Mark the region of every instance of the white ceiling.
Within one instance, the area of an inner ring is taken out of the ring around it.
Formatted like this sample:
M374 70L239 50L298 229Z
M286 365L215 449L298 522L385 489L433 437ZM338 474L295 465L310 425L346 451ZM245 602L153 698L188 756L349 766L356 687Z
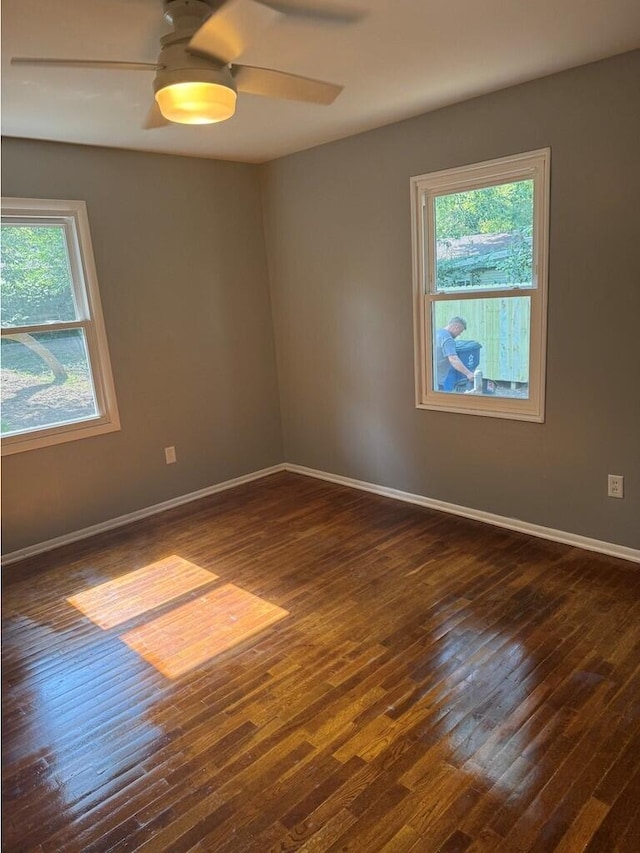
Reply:
M640 0L365 0L296 0L301 5L355 9L364 14L354 23L342 26L288 20L273 27L238 61L344 84L344 91L330 107L239 94L237 114L227 122L205 126L171 126L149 131L140 129L152 101L153 72L10 67L12 56L144 61L156 62L160 36L167 31L161 0L2 0L2 130L4 135L252 162L261 162L525 81L640 47Z

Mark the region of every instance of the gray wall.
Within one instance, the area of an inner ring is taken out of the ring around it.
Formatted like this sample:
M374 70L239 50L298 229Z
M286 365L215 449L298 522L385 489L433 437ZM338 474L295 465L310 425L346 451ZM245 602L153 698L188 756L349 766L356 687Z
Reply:
M640 547L640 335L639 188L640 120L640 51L509 89L277 161L264 168L265 213L286 461L627 546ZM548 146L552 149L550 260L546 423L538 424L418 410L414 405L409 177L427 172ZM606 497L606 474L625 474L625 500Z
M84 199L87 205L122 426L120 432L3 457L3 549L6 553L281 462L282 456L280 420L258 170L255 166L9 139L3 141L3 196ZM162 448L175 444L179 462L166 466Z

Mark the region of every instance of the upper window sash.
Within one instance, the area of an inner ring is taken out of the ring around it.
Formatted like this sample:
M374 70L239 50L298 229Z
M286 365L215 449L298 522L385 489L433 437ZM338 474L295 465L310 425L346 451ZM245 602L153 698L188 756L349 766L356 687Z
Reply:
M44 203L49 207L58 204L60 213L54 214L54 209L44 209L42 213L32 209L24 211L23 203L33 201L26 199L3 199L2 210L2 224L30 227L63 227L70 271L70 281L75 312L75 321L89 320L92 314L88 301L90 293L85 267L87 263L91 265L90 273L96 277L92 256L83 258L79 234L85 232L82 241L85 256L89 255L90 239L86 223L86 209L84 203L74 201L58 202L49 200ZM50 328L50 322L28 324L34 328ZM73 320L61 322L74 324Z
M526 180L533 180L533 225L532 242L533 268L532 285L526 287L526 292L537 289L540 275L539 258L546 257L546 225L548 214L546 207L548 172L548 151L544 149L480 164L450 169L411 179L415 195L414 210L423 226L419 230L420 241L419 252L419 273L425 294L437 297L446 292L437 289L435 270L436 247L434 201L438 197ZM518 288L496 285L489 287L455 288L458 294L487 292L494 290L513 292ZM428 239L431 233L433 240Z

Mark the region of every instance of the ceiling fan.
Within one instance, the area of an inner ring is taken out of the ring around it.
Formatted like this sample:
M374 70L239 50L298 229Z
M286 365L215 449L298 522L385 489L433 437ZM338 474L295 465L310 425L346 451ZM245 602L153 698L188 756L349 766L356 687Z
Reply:
M174 122L185 124L206 124L225 120L235 114L237 91L327 105L332 103L342 90L342 86L271 69L235 64L236 60L263 31L286 16L332 23L351 23L361 16L350 10L312 9L284 0L164 0L164 17L174 30L161 38L161 49L157 63L18 57L12 59L13 65L155 71L154 85L155 102L144 125L147 130Z

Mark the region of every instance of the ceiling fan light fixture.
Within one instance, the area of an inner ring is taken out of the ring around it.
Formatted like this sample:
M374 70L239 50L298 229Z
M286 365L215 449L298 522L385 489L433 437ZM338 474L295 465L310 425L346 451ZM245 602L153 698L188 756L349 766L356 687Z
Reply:
M219 83L199 81L170 83L156 91L155 98L162 114L168 121L184 124L208 124L227 120L235 114L237 94L232 88Z

